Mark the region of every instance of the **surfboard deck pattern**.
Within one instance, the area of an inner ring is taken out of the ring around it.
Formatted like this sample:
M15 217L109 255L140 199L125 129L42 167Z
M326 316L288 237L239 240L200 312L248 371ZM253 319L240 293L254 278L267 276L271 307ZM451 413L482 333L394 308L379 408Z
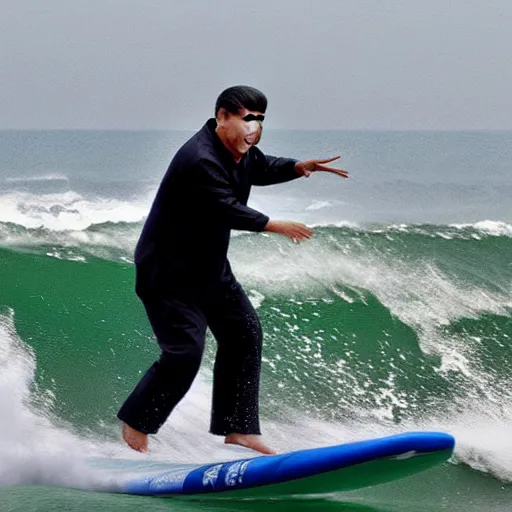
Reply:
M347 491L392 481L422 471L446 461L452 454L456 442L451 435L439 432L412 432L375 439L273 455L196 466L192 465L180 466L162 473L134 478L123 484L119 492L131 494L161 496L170 495L216 497L264 498L304 494L323 494Z

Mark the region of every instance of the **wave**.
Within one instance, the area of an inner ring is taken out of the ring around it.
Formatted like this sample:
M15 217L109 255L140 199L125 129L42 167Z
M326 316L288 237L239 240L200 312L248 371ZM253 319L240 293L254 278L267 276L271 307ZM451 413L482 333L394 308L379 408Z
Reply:
M316 210L320 210L324 208L328 208L328 207L332 206L332 203L328 201L321 201L315 200L317 201L313 201L310 205L306 207L306 211Z
M254 238L237 239L232 261L261 317L266 331L263 368L262 405L265 432L276 440L276 447L283 450L354 440L408 430L433 429L451 431L458 440L455 460L512 482L512 464L503 454L510 445L508 426L512 420L509 341L512 313L509 295L486 289L482 284L462 282L432 266L409 262L362 257L348 252L324 252L318 266L318 254L292 245L281 245L269 262L270 237L260 249L264 257L248 266L244 260ZM84 467L83 453L127 457L132 456L119 441L115 415L116 407L157 353L143 310L133 294L133 276L130 266L100 259L89 259L88 265L49 258L43 254L19 253L1 250L1 304L12 304L7 314L0 314L0 384L6 392L0 400L0 434L3 428L5 463L0 464L0 483L52 483L85 487L98 485ZM209 339L205 358L206 366L182 405L154 441L159 453L150 457L188 462L228 456L213 438L206 437L209 413L214 346ZM18 435L7 434L14 427Z
M40 176L7 178L15 182L24 182L39 181L65 183L64 189L45 193L30 192L30 187L14 190L9 189L0 195L0 224L11 224L29 229L44 229L55 232L78 231L87 231L95 226L111 223L141 223L147 215L154 197L156 184L152 182L139 183L135 189L125 183L95 184L89 183L86 188L88 192L70 189L66 176L58 173L49 173L48 175ZM357 231L392 234L399 232L451 239L477 239L490 236L503 236L512 237L512 224L506 219L484 218L476 222L435 224L415 223L394 223L356 222L340 217L348 205L337 199L317 200L295 195L279 194L277 201L275 195L257 192L254 196L252 205L276 218L293 218L319 228L338 227L351 228Z
M121 201L98 202L93 204L81 201L80 196L69 194L67 211L60 202L58 209L51 206L44 208L40 205L36 210L32 210L19 221L23 223L0 221L0 246L43 252L50 248L55 249L74 250L73 258L77 252L84 257L91 254L108 259L131 258L143 225L146 209L142 206ZM483 249L494 240L502 246L504 251L509 248L512 235L512 225L502 221L484 220L476 223L459 225L401 224L378 225L374 224L362 225L344 221L336 223L314 224L314 238L300 245L319 252L334 239L352 246L363 246L370 252L388 247L387 252L394 246L396 251L419 251L423 248L432 253L436 245L444 252L454 252L466 250L459 244L466 242L476 251L478 246ZM273 246L278 252L291 244L282 237L233 231L232 236L232 246L242 243L252 244L254 240L273 240ZM42 216L54 218L49 227L39 223ZM8 207L3 209L3 218L16 217L7 213ZM105 220L117 217L122 218L136 220ZM39 219L29 221L27 216L34 215ZM81 209L72 209L71 204ZM102 222L90 222L95 219Z
M483 237L492 236L499 237L501 236L512 237L512 224L503 221L495 220L484 220L473 223L453 224L436 225L430 224L407 224L403 223L369 227L367 231L378 234L381 233L405 233L422 235L432 237L437 237L447 239L478 240ZM336 227L343 227L345 223L338 223Z
M15 250L31 251L60 259L85 262L91 256L109 260L131 261L134 248L142 228L142 223L107 222L102 224L94 224L83 230L70 230L54 231L43 227L37 228L29 228L9 223L0 223L0 246L6 247Z
M471 224L463 224L459 225L455 224L454 227L462 231L474 229L486 235L493 236L505 236L512 237L512 224L507 224L506 222L498 221L485 220Z
M144 195L136 200L124 200L98 197L94 198L87 198L76 192L69 190L61 193L37 194L17 191L1 195L0 223L7 223L14 224L31 229L43 228L52 231L72 231L84 230L93 225L108 222L136 222L141 220L147 215L149 197Z
M64 182L68 183L69 179L66 175L55 173L50 173L43 175L35 175L23 177L8 177L3 180L6 183L11 183L20 185L24 183L50 182Z
M510 292L512 239L496 233L503 224L487 222L464 226L406 225L319 227L313 240L297 245L281 237L245 233L232 239L230 258L235 272L260 312L266 333L263 369L262 410L267 430L277 437L287 432L282 449L289 449L292 437L298 448L306 446L313 428L324 441L340 442L409 429L431 428L453 432L459 441L456 458L473 468L512 481L512 465L501 455L512 415L510 332L512 313ZM147 321L133 291L133 270L130 259L142 222L104 222L79 230L57 231L45 228L29 228L15 224L1 223L0 307L7 305L14 311L3 319L4 330L0 334L5 358L7 386L17 389L0 409L1 416L25 423L26 430L13 446L31 436L71 452L100 450L125 454L116 437L115 410L140 374L157 355ZM162 445L175 446L178 434L183 457L207 459L216 445L208 444L209 453L196 450L207 429L211 370L215 347L210 341L205 355L206 369L176 420L159 434ZM22 479L31 480L50 474L60 483L69 474L79 481L81 459L50 458L28 442L32 455L20 461ZM161 450L162 456L177 458L171 448ZM0 477L8 482L9 472L0 465ZM480 438L487 425L493 436ZM20 352L9 352L16 345Z
M71 485L83 488L100 485L87 469L82 455L84 447L76 435L52 422L51 412L54 398L50 390L40 390L34 381L36 363L34 351L20 339L15 330L13 310L0 314L0 390L0 448L2 452L2 458L0 462L0 485L29 484L46 485L44 484Z

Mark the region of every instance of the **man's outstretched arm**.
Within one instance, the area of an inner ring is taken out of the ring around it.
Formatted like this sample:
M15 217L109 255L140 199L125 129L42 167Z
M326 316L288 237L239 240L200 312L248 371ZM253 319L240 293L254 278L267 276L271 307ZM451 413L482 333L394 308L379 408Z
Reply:
M316 159L304 161L296 162L295 167L296 172L301 176L308 177L314 172L328 172L333 173L339 176L344 178L348 178L349 176L348 172L344 170L324 165L337 160L341 157L339 156L330 158L326 159Z
M308 177L314 172L329 172L344 178L348 178L349 176L347 171L325 165L341 158L338 156L327 159L316 159L301 161L297 161L293 159L264 155L260 152L255 154L256 170L253 174L251 182L255 185L271 185L286 182L303 176Z

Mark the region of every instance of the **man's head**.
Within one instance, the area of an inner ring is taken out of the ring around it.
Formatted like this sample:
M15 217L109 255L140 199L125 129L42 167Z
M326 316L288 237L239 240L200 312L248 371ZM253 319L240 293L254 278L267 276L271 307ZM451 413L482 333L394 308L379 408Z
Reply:
M261 137L262 124L267 106L267 100L264 94L255 88L248 86L233 86L222 92L218 97L215 108L215 115L217 122L217 127L216 131L219 137L238 162L253 145L258 143Z
M241 110L246 109L250 111L256 111L264 114L267 107L267 99L261 91L249 86L240 85L228 88L221 93L217 99L215 109L215 118L221 109L224 109L227 113L235 114L239 113Z

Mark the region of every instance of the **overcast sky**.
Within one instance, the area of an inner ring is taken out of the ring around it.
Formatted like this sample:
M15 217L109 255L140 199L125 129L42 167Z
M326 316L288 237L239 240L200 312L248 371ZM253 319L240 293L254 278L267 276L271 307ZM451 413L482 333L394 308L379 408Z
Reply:
M266 127L293 129L512 129L512 0L235 0L0 0L0 128L59 129L63 128L110 129L196 129L211 115L218 92L231 85L245 83L262 89L269 98Z

